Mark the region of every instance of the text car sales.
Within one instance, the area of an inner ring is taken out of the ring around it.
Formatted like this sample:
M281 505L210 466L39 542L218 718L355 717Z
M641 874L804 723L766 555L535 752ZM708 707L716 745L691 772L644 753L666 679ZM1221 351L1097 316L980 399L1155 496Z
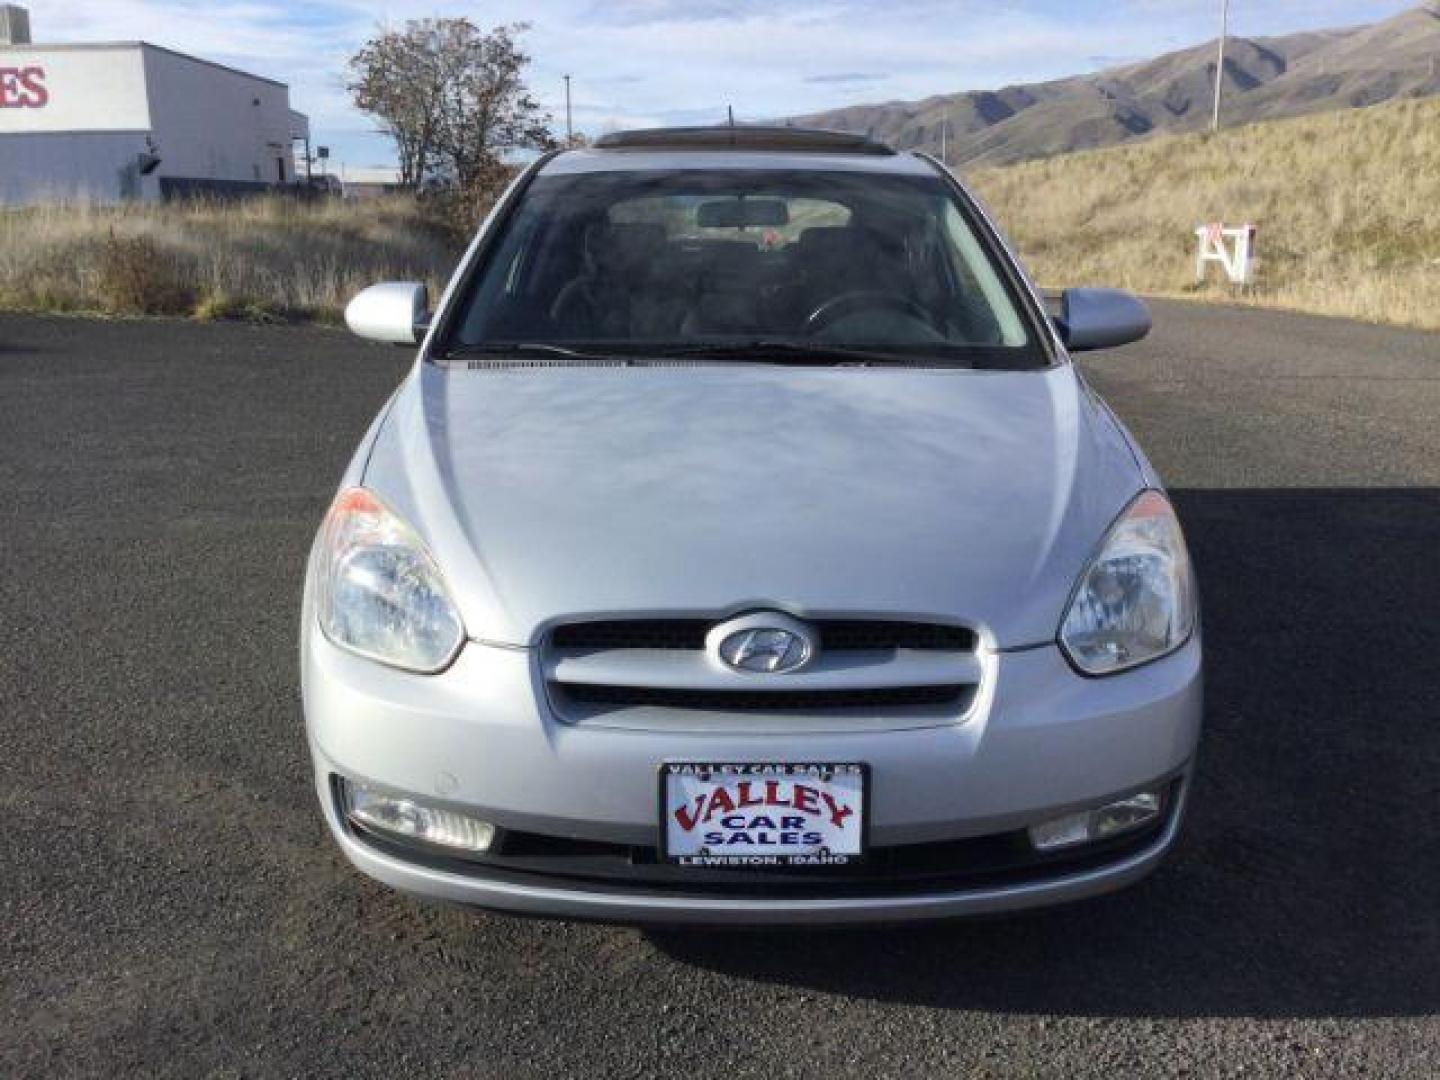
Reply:
M746 854L748 862L765 861L766 850L810 849L787 857L787 861L845 863L849 856L817 847L825 842L827 831L843 829L856 813L855 807L821 786L835 774L834 766L733 766L719 767L671 765L671 773L716 781L718 785L671 807L672 818L685 834L694 835L700 828L700 850L690 857L689 862L722 864L729 860L725 852ZM816 783L808 784L793 778L797 774L804 779L813 776Z

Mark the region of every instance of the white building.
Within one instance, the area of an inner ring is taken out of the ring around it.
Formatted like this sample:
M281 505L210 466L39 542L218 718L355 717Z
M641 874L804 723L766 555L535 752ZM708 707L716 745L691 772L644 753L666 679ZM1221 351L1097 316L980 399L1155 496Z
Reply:
M33 44L24 10L0 4L0 205L79 199L112 202L133 198L150 199L197 192L236 193L295 183L295 142L308 143L308 119L290 109L287 85L140 41L86 44Z
M343 195L351 199L372 199L404 190L398 168L382 166L348 166L342 163L338 167L338 177Z

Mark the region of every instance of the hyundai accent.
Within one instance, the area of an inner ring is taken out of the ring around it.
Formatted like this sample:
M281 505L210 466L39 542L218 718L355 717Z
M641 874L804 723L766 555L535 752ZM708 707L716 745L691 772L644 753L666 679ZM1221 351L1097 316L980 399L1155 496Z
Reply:
M1114 290L1069 290L1053 316L981 206L939 162L854 136L807 130L727 127L621 133L534 161L495 205L433 312L423 285L387 283L362 291L346 310L349 327L366 338L419 348L414 365L361 442L312 548L304 594L301 651L304 709L320 805L339 848L365 874L420 897L533 914L639 922L821 924L928 919L1018 909L1091 896L1138 880L1176 841L1202 721L1201 654L1195 583L1180 526L1154 470L1069 357L1143 338L1151 323L1142 302Z

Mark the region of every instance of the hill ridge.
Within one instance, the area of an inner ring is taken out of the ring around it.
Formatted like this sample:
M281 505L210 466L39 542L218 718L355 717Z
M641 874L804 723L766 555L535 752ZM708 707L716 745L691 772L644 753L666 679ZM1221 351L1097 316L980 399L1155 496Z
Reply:
M951 165L988 166L1120 144L1160 133L1180 134L1204 129L1210 121L1217 41L1212 41L1097 72L999 88L851 106L790 118L790 122L856 132L879 138L901 148L940 153L942 127L948 122L948 160ZM1276 36L1228 38L1224 73L1225 125L1368 106L1395 99L1440 95L1440 3L1429 2L1373 24Z

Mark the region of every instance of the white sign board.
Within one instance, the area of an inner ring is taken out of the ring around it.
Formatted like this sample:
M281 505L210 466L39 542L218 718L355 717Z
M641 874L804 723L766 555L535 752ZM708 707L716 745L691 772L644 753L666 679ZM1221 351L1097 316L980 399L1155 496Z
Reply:
M1256 228L1249 224L1229 228L1222 223L1212 223L1196 228L1196 235L1199 242L1196 270L1196 281L1204 283L1209 263L1219 263L1231 284L1248 285L1253 282L1254 253Z
M842 866L864 855L866 768L861 764L767 763L721 764L667 763L662 770L662 853L667 861L695 867L754 866Z
M145 131L151 127L142 50L139 46L66 47L21 45L0 47L0 134L87 131Z

